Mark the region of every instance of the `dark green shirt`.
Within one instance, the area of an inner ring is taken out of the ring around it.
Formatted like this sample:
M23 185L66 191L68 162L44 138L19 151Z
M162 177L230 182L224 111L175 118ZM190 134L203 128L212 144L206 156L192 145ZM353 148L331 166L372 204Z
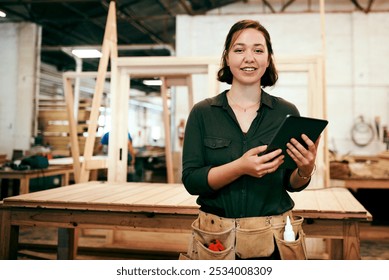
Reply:
M298 189L292 189L289 183L289 179L293 170L279 169L275 172L259 178L246 175L242 176L228 185L216 191L209 186L207 178L209 170L213 167L222 165L237 159L250 149L262 145L268 144L279 125L288 114L299 115L298 109L292 104L281 98L269 95L262 89L261 96L261 106L247 133L243 133L231 108L228 104L225 91L214 97L205 99L194 106L188 118L186 126L183 151L183 165L182 180L185 187L190 194L199 195L197 202L204 211L230 218L277 215L293 208L294 203L286 191L299 191L305 188L308 184Z

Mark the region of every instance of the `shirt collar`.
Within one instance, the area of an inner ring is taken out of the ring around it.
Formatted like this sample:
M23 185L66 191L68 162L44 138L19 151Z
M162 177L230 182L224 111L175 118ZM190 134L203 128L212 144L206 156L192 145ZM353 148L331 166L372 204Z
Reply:
M210 105L220 107L227 108L228 104L226 93L229 91L227 90L226 90L211 99ZM270 108L272 109L274 106L274 98L262 89L261 90L261 105L265 105Z

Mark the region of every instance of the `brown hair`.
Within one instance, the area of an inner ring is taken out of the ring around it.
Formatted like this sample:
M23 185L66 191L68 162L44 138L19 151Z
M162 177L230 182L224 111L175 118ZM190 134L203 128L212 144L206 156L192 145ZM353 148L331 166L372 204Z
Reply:
M233 44L242 31L246 29L251 28L255 29L261 32L266 40L266 44L268 51L269 55L268 59L269 61L269 65L261 79L261 87L273 86L278 79L278 75L273 59L273 51L270 36L267 30L258 21L250 20L241 20L234 24L231 28L226 38L223 54L222 56L221 67L217 74L217 79L221 82L225 82L232 85L233 76L227 63L227 56L230 49Z

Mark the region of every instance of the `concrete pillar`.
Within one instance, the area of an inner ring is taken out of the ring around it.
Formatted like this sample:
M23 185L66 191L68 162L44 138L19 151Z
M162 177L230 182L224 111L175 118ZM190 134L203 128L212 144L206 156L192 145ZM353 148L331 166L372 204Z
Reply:
M0 154L6 154L9 159L12 155L12 151L16 149L25 151L29 149L34 135L35 113L37 92L39 91L38 84L40 56L41 32L41 27L30 23L5 23L0 25L0 121Z

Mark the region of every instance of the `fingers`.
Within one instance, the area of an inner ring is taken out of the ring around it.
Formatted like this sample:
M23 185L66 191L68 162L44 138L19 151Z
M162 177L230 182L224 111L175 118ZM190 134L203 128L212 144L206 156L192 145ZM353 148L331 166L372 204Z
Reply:
M284 161L284 155L282 155L275 158L272 158L272 160L264 163L262 163L259 165L256 173L258 178L260 178L268 174L275 172ZM263 158L266 156L262 156Z
M318 147L321 137L321 136L320 134L318 138L315 142L316 149Z
M267 147L267 145L261 145L263 146L259 146L255 148L253 148L255 154L260 154L266 151Z
M292 138L290 142L287 145L287 152L290 157L296 162L298 166L305 165L307 165L314 161L315 161L317 149L320 140L320 136L315 143L310 140L305 134L301 135L302 140L306 143L307 147L306 149L300 142L299 143L296 139Z

